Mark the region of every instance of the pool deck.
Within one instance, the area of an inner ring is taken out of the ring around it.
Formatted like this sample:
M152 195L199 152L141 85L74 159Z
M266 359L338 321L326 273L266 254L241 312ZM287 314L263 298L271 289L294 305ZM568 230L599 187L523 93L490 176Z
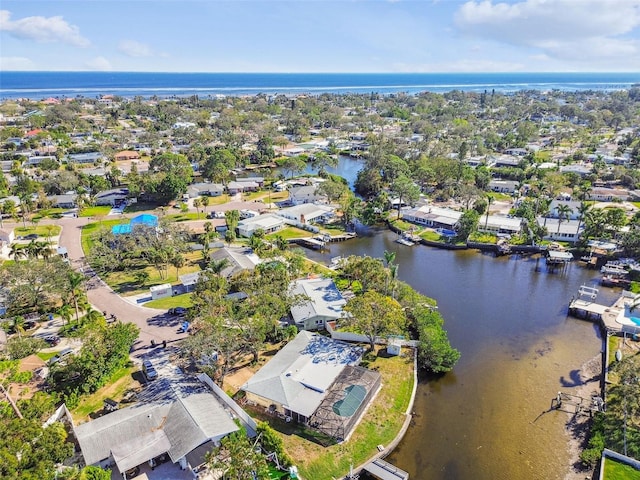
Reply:
M610 306L603 305L583 298L573 299L569 305L569 313L579 318L600 322L602 327L608 332L615 334L619 334L625 332L640 333L640 325L636 325L633 321L624 316L625 307L636 295L627 291L623 291L620 297Z

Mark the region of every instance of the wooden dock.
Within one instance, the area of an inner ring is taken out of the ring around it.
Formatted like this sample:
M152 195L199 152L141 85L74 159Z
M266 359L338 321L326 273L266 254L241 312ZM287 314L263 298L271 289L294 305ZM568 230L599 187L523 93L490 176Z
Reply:
M410 474L381 459L377 459L364 466L363 470L367 472L377 479L382 480L408 480Z

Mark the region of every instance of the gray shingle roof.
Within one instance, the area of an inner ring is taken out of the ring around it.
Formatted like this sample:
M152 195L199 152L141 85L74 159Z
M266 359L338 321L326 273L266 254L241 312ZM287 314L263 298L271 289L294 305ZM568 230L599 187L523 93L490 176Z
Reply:
M346 300L343 298L332 279L321 279L308 279L298 280L292 283L292 293L295 295L304 295L310 298L310 301L295 305L291 310L292 317L296 323L301 323L310 318L321 317L331 319L339 319L342 315L342 307L346 304Z
M242 390L249 392L284 406L295 412L309 416L317 409L330 386L346 365L356 365L360 360L363 349L306 331L302 331L280 351L248 381L242 386Z

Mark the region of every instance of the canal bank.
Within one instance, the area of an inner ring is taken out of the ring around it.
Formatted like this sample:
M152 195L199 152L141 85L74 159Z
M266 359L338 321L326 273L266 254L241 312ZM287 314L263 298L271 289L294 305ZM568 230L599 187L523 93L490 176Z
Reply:
M597 285L598 273L584 269L573 263L565 270L552 273L536 268L536 261L528 257L508 256L499 257L475 251L452 252L422 246L406 247L395 243L396 235L390 231L359 232L358 239L330 245L328 252L307 252L311 258L328 264L331 257L355 254L382 257L385 250L396 252L399 277L421 292L437 300L453 346L461 351L462 357L454 371L446 375L422 380L417 390L413 421L405 437L389 457L390 462L409 472L412 478L437 479L563 479L569 468L569 446L565 433L566 413L549 411L533 422L541 413L549 410L551 400L559 390L574 392L581 384L581 366L600 352L599 330L590 323L567 317L567 304L580 285ZM602 288L603 298L610 294ZM610 291L612 301L618 294Z

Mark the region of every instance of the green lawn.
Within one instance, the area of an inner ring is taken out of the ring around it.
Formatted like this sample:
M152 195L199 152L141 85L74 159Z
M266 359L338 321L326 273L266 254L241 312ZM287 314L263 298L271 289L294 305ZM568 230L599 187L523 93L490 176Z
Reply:
M201 209L200 213L192 212L173 214L169 214L163 217L170 221L176 222L180 222L194 220L202 220L206 219L206 215Z
M209 204L207 208L215 205L219 205L227 203L231 200L228 194L224 194L222 195L213 197L209 197Z
M58 208L50 208L48 209L44 209L38 210L38 212L34 215L33 219L52 218L57 218L68 209Z
M75 422L84 422L90 420L89 414L100 411L103 407L103 403L106 398L110 398L116 401L120 401L126 390L137 387L139 384L133 377L134 372L138 371L137 367L125 367L115 372L112 376L106 383L106 385L93 394L82 397L77 407L71 412Z
M619 462L610 458L606 458L605 461L603 480L640 480L640 471L628 465Z
M308 238L313 236L314 234L311 232L294 227L287 227L265 237L270 240L276 237L274 236L281 236L285 239L302 238Z
M438 242L442 241L442 239L441 235L436 232L432 230L427 229L418 235L425 240Z
M192 306L192 300L191 302L192 293L187 293L185 294L179 295L163 299L153 300L144 304L145 307L160 309L167 309L175 307L183 307L188 308Z
M81 244L84 252L86 256L87 255L92 245L93 241L92 237L102 228L110 228L114 225L121 224L125 224L130 221L127 219L113 219L111 220L105 220L88 224L82 227L81 238Z
M39 358L45 362L46 362L51 358L57 354L57 352L38 352L37 355Z
M13 230L16 237L21 236L32 234L36 234L42 237L53 236L59 235L61 231L61 227L57 225L37 225L39 226L25 227L17 227Z
M79 217L99 217L108 215L111 210L112 206L94 206L83 208L80 212Z

